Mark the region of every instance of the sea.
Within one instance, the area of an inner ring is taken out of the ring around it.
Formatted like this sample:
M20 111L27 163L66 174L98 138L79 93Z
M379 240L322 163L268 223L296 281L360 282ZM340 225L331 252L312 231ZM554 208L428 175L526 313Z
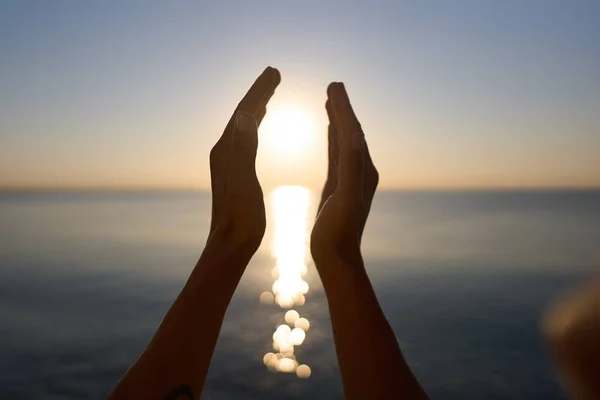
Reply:
M546 309L563 293L589 280L600 271L600 191L382 191L376 195L361 245L366 267L382 307L396 335L408 363L432 399L529 399L552 400L567 399L545 347L539 324ZM210 219L210 194L198 191L78 192L12 192L0 192L0 399L104 399L148 343L203 251ZM228 309L203 393L203 399L338 399L343 397L325 294L307 248L319 193L298 187L281 187L265 193L269 225L262 245L249 265ZM294 350L294 361L283 369L268 363L278 350L273 347L275 335L287 321L290 309L310 323ZM297 287L276 283L282 276L294 277Z

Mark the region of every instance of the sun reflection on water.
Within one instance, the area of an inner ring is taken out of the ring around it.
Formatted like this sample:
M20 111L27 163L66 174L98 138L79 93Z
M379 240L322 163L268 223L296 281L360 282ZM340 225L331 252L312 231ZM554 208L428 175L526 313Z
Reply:
M265 292L260 295L260 301L265 304L274 303L285 309L290 309L285 314L284 321L278 326L273 334L273 351L264 355L263 362L269 370L285 373L296 373L299 378L308 378L311 373L310 367L306 365L300 365L294 353L295 347L302 345L310 326L309 320L301 316L299 312L290 308L297 306L302 306L305 302L305 296L309 290L309 284L303 279L307 272L307 250L308 232L307 227L310 204L310 191L302 186L282 186L275 189L271 195L271 203L274 227L274 237L272 245L272 253L276 262L272 272L273 283L271 292Z

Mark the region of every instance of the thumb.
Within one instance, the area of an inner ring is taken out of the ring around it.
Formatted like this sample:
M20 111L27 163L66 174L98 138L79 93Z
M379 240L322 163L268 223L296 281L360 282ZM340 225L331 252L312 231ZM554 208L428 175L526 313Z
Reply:
M250 113L242 111L237 111L235 118L235 126L233 132L232 150L232 155L227 187L227 192L244 192L256 179L255 163L256 159L258 143L257 122L254 116Z
M364 168L364 134L357 133L352 136L347 138L342 145L342 150L340 156L338 186L344 198L350 199L358 202L362 202L362 195Z

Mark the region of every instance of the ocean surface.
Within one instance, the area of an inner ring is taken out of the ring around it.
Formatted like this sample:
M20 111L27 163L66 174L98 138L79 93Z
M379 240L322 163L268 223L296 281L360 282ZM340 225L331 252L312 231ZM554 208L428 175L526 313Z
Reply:
M531 192L380 192L375 199L363 242L364 259L380 302L400 342L406 358L432 399L565 399L545 351L538 324L543 311L558 294L600 272L600 192ZM210 215L210 195L191 192L156 193L0 193L0 399L103 399L142 350L144 349L195 264L204 246ZM320 281L306 251L306 237L314 216L314 193L308 206L295 211L295 196L267 196L269 223L263 245L249 265L227 313L204 392L204 399L333 399L343 397L325 298ZM285 268L286 243L307 267L303 303L292 308L311 322L303 343L294 350L298 363L310 366L311 376L301 380L295 373L271 372L263 362L264 355L273 351L273 332L283 322L286 310L268 300L274 284L273 267Z

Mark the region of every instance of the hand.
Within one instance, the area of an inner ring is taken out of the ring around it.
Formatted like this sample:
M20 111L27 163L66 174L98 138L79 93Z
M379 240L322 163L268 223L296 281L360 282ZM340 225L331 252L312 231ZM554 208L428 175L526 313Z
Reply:
M349 399L376 399L399 398L427 400L427 396L404 359L393 331L380 306L370 281L360 253L360 243L378 181L378 173L371 159L360 124L353 111L343 84L333 83L329 86L326 106L330 124L328 129L329 157L328 177L323 190L319 213L311 235L311 252L323 284L331 319L332 329L345 397ZM372 359L382 360L373 364Z
M362 235L370 209L371 203L377 187L379 178L378 173L371 159L361 126L355 115L343 84L339 83L331 83L327 90L328 96L326 107L329 120L328 134L329 158L327 179L322 194L318 215L311 236L311 251L315 262L331 255L340 255L345 252L359 252Z
M228 248L245 252L251 256L258 248L264 235L266 223L264 202L262 190L256 174L255 164L258 142L257 129L266 112L266 105L280 81L280 73L275 69L268 66L257 79L239 104L220 138L211 151L210 160L212 199L212 209L211 224L208 242L225 241Z
M206 247L182 290L170 308L153 338L147 347L110 395L111 400L156 398L165 392L165 398L199 398L201 394L226 311L236 288L250 259L259 246L265 231L265 211L262 191L256 175L255 164L258 143L257 128L266 112L266 105L280 81L279 71L268 67L255 82L239 104L220 138L211 151L210 162L212 189L212 215L210 231Z

